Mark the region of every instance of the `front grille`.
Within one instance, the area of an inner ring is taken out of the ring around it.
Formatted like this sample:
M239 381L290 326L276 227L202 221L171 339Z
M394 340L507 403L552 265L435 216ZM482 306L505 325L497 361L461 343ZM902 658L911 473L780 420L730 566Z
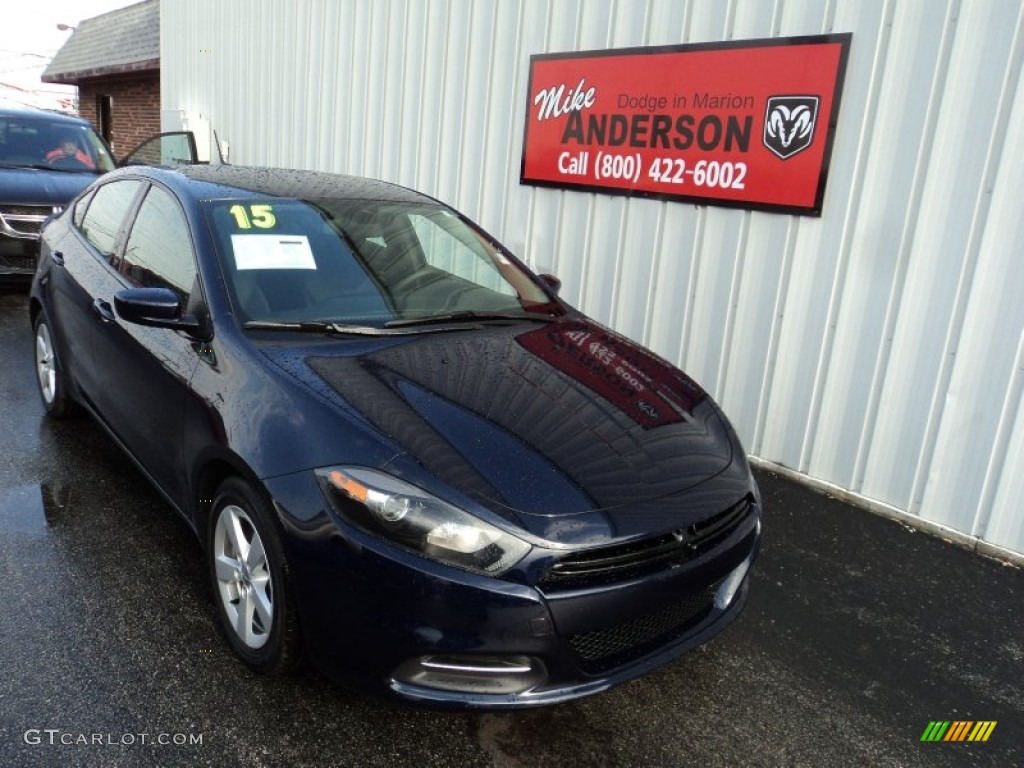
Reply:
M702 619L710 612L716 592L724 579L720 579L701 590L687 595L673 603L649 613L609 627L569 636L568 642L587 671L595 672L615 666L642 655L673 639Z
M0 206L0 217L9 228L21 234L38 237L44 220L56 210L61 210L51 205L23 205L8 204Z
M18 272L25 273L31 273L35 271L36 265L35 257L28 255L6 255L0 254L0 273Z
M55 208L51 205L21 205L5 204L0 206L0 215L5 216L36 216L44 218L54 212Z
M18 220L10 218L5 218L7 225L12 229L19 233L26 234L38 235L41 229L42 224L42 220Z
M628 544L590 550L567 556L553 565L540 582L541 587L556 590L613 583L649 574L680 564L705 552L737 528L751 512L751 500L746 497L732 507L706 520L668 534Z

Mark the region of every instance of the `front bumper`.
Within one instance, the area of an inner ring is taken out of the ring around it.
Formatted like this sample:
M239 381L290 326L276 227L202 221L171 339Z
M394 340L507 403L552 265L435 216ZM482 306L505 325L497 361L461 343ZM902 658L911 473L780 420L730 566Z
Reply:
M597 693L653 670L712 638L738 616L746 598L749 569L759 547L760 507L752 501L747 517L709 550L681 565L609 584L568 588L541 587L513 581L516 571L501 580L464 572L398 549L351 526L332 513L309 472L267 482L286 532L285 543L310 660L328 676L364 689L437 706L468 708L519 708L561 702Z
M37 262L39 232L44 221L55 209L51 206L18 206L0 205L0 276L30 276L34 273Z
M0 276L19 276L30 277L34 274L37 264L38 240L29 238L19 239L9 238L0 232Z

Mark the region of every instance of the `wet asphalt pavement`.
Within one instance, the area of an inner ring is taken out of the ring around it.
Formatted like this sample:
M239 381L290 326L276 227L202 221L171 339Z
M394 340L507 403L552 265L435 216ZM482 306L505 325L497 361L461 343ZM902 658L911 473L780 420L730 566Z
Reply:
M25 289L0 288L0 766L134 766L163 765L254 766L570 766L789 765L1024 766L1024 573L767 474L758 473L767 508L763 544L745 614L710 644L641 680L580 702L524 712L481 714L420 710L344 690L308 670L286 679L255 678L230 652L218 628L197 540L89 417L58 423L46 420L36 391ZM921 743L922 734L931 720L992 720L998 725L985 743Z

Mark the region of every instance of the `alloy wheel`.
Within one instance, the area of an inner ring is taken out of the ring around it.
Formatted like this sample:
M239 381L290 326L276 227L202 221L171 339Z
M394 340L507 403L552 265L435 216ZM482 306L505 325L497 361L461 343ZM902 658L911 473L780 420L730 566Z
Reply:
M52 341L48 326L44 323L40 323L37 328L36 335L36 367L40 391L44 400L48 405L53 403L56 397L57 381L57 371Z
M218 592L230 626L238 638L247 647L254 650L264 647L270 636L274 607L274 594L270 568L262 539L248 514L239 506L228 504L220 511L214 533L214 549L213 554Z

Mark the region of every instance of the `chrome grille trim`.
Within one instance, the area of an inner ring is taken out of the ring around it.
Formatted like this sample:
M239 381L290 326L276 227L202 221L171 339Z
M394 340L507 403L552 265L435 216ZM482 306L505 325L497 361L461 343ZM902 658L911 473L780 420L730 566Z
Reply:
M19 238L37 239L43 222L49 216L62 210L63 206L45 205L0 204L0 232L10 237Z

